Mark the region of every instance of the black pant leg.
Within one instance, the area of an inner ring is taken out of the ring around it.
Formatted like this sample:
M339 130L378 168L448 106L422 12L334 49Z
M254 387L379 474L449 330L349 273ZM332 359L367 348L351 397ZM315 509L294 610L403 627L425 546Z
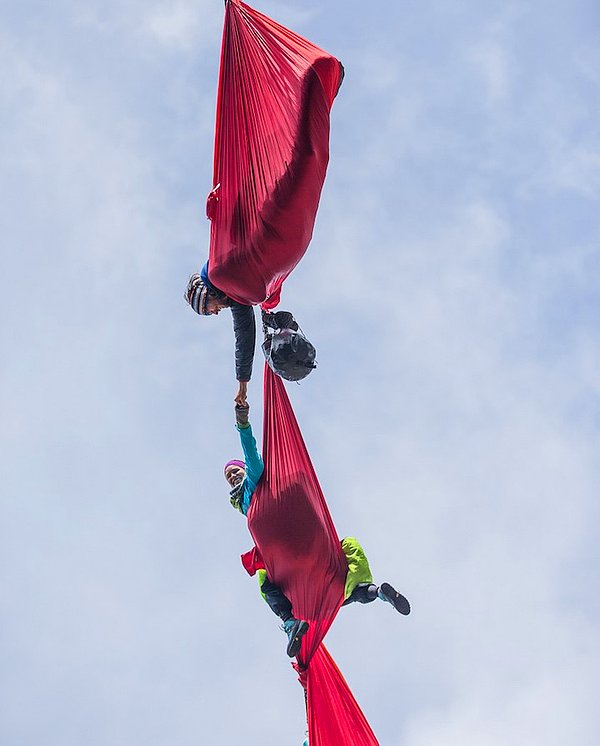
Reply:
M363 583L357 585L349 597L345 600L343 605L347 605L354 602L365 604L370 603L377 598L377 586L370 583Z
M261 586L261 590L265 597L265 599L273 612L285 622L292 617L292 605L288 598L284 595L279 586L273 583L266 577Z

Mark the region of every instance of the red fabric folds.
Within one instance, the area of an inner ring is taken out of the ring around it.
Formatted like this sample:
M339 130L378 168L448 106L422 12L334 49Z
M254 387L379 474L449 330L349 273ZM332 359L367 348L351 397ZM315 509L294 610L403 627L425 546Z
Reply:
M265 468L248 511L248 527L259 551L270 579L277 583L292 602L295 615L310 622L310 629L304 639L299 661L302 666L309 661L329 628L343 600L347 563L282 380L265 364L263 452Z
M214 285L238 302L272 308L278 304L282 283L305 253L311 238L329 156L329 112L343 76L343 69L339 61L314 45L238 0L227 0L220 67L215 138L213 188L207 201L207 214L212 221L209 260L209 276Z
M235 301L271 309L278 304L282 283L303 256L310 242L329 157L329 113L343 77L343 67L334 57L238 0L226 0L218 92L214 158L213 188L207 200L207 214L211 221L209 279ZM377 741L339 670L321 643L342 604L347 562L282 381L265 365L264 459L266 467L251 504L247 522L258 550L244 556L244 565L251 574L262 565L291 601L295 615L310 622L298 659L299 678L306 689L310 746L377 746Z
M310 622L310 628L304 638L298 661L302 681L306 687L310 746L377 746L377 741L337 667L321 643L341 606L347 569L347 562L282 380L265 364L263 453L265 468L248 512L248 525L270 579L279 585L292 603L295 616Z
M312 659L308 668L307 707L310 746L378 746L377 739L342 675L325 646L321 644Z

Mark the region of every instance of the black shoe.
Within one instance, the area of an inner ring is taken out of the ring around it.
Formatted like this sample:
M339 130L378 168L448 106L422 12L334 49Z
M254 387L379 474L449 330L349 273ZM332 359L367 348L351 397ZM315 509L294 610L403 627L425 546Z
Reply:
M382 583L379 589L378 594L379 598L387 602L391 603L398 612L404 615L410 614L411 609L408 600L398 592L388 583Z
M283 628L288 637L288 644L286 650L288 657L294 657L299 653L303 636L308 630L309 626L308 622L292 618L283 623Z

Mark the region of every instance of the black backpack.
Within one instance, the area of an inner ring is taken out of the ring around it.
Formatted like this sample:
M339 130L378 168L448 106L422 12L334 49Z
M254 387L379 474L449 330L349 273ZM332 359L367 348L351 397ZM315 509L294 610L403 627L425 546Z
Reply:
M305 337L291 313L286 311L280 311L273 313L262 312L263 330L265 338L262 348L268 364L275 373L286 380L293 381L299 381L305 378L315 367L316 350L309 340Z

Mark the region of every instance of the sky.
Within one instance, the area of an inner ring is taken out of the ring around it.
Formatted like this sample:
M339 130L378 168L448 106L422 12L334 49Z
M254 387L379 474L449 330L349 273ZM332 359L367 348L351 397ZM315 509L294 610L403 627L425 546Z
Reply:
M600 741L599 549L600 439L600 11L595 1L429 0L377 4L265 0L256 7L341 58L347 74L332 112L331 159L311 248L284 287L282 307L291 309L318 350L318 368L301 384L287 387L340 536L360 538L377 581L389 581L410 599L414 611L406 619L380 603L343 608L326 641L383 746L596 746ZM229 318L199 319L182 300L187 278L205 262L209 237L203 204L211 187L214 110L223 7L218 0L4 0L0 6L0 219L2 226L0 343L0 743L10 746L300 746L304 733L303 696L285 653L285 636L238 559L252 544L244 520L230 506L221 465L239 453L233 415L233 337ZM260 436L262 363L258 351L249 392L252 420Z

